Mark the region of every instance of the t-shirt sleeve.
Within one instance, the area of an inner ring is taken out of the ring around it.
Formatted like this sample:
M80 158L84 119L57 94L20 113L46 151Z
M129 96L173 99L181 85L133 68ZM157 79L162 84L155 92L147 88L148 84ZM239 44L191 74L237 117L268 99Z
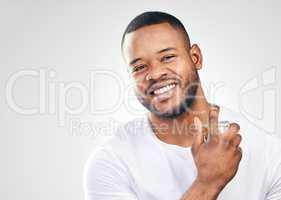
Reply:
M271 185L266 197L266 200L281 200L281 163L280 163L277 168L274 174L274 177L272 179Z
M269 168L268 175L268 179L269 185L268 190L266 196L266 200L281 200L281 147L281 140L279 139L275 141L273 146L275 147L273 153L272 151L271 160L269 163L270 167Z
M99 149L98 151L91 155L86 164L84 174L84 182L85 200L135 200L137 199L135 194L131 188L130 177L129 179L128 171L122 163L115 154L111 151L107 149Z

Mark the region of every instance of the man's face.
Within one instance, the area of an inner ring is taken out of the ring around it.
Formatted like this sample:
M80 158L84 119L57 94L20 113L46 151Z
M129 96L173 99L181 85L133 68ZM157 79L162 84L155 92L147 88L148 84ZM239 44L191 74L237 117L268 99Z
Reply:
M198 74L191 56L190 48L180 31L172 27L167 23L146 26L126 35L123 47L123 51L124 57L129 66L129 69L135 83L135 92L138 99L147 109L161 117L170 118L174 118L187 111L193 102L195 97L199 80Z

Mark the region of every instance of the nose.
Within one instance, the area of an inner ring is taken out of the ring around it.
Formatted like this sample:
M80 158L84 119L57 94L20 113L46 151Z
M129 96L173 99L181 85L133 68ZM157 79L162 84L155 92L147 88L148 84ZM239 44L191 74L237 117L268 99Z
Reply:
M165 76L167 76L167 72L165 68L163 68L165 67L160 65L162 64L160 64L155 63L150 65L150 69L147 74L146 76L146 80L148 81L152 80L156 80L160 79Z

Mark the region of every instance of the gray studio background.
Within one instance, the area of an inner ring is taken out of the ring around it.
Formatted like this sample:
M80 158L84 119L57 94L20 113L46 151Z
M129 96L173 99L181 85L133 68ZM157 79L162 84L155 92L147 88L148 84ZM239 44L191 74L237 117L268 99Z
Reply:
M158 10L170 12L181 19L190 33L191 41L200 44L204 58L204 67L200 72L201 79L206 88L206 94L209 100L234 111L242 113L253 123L271 134L281 135L280 89L281 43L281 24L280 3L272 0L254 1L227 1L223 0L211 1L198 0L194 1L106 1L0 1L0 90L1 94L0 103L1 128L0 151L0 199L11 200L25 199L30 200L72 200L83 199L82 175L84 165L90 153L118 123L127 121L144 112L141 107L132 96L132 92L128 87L130 80L120 53L120 39L125 26L135 15L148 10ZM66 111L77 109L72 114ZM45 84L39 82L45 79Z

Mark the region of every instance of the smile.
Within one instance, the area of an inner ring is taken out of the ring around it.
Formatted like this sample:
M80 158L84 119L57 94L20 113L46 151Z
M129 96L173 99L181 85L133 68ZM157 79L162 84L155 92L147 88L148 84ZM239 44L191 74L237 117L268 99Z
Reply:
M173 89L174 87L175 89L176 84L172 83L174 84L170 84L166 86L160 88L153 91L153 94L157 95L165 93Z

